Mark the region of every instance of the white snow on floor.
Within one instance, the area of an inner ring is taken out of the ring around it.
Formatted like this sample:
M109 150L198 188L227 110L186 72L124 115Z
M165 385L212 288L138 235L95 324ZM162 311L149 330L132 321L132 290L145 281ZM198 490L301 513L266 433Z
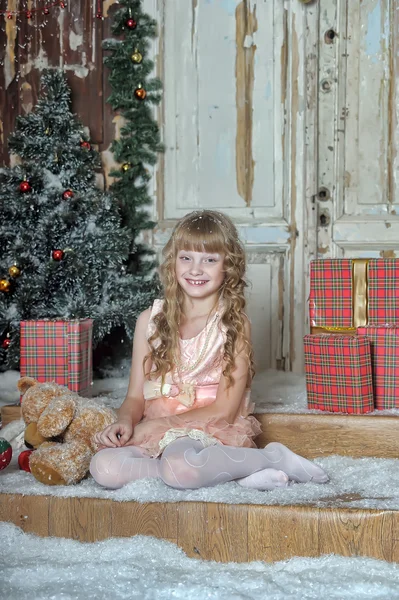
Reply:
M296 558L271 564L260 562L224 564L189 558L175 544L149 537L116 538L94 543L87 543L55 538L40 538L23 532L14 525L2 523L0 527L2 550L0 557L0 597L9 600L38 600L51 599L76 600L129 599L152 600L334 600L395 600L399 598L399 565L368 558L347 558L331 555L318 558Z

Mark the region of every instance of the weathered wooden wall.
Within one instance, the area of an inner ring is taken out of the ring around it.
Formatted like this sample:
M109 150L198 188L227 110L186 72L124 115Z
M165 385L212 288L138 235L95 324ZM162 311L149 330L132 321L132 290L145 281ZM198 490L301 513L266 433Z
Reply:
M70 0L65 10L58 7L51 8L49 16L37 11L29 21L23 14L10 20L0 15L0 59L2 66L0 70L0 164L9 164L9 156L7 150L7 137L14 128L16 116L30 111L37 100L41 70L50 67L62 67L65 71L72 90L73 108L85 126L89 128L92 140L102 151L106 150L116 134L116 124L111 109L105 102L109 94L108 80L102 63L103 55L101 44L103 38L109 36L109 19L100 20L96 18L96 3L77 0ZM1 5L8 10L21 10L27 6L26 1L9 0Z

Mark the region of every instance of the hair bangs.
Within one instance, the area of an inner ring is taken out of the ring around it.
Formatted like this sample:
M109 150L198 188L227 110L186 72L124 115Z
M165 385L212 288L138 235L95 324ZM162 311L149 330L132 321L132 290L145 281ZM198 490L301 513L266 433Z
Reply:
M218 253L220 254L226 252L226 238L221 225L214 217L205 213L202 213L182 223L175 238L176 250L178 251L182 250L198 252Z

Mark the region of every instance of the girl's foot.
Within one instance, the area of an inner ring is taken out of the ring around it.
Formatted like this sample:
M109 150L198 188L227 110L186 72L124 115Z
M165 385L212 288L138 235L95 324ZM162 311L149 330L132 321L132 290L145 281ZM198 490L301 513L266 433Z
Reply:
M312 462L294 453L282 444L275 442L271 442L262 451L274 467L282 469L288 476L290 480L302 483L309 482L320 483L327 483L330 479L324 470Z
M287 487L289 479L287 474L282 471L271 468L267 468L254 473L246 477L236 480L238 484L243 487L265 491L281 487Z

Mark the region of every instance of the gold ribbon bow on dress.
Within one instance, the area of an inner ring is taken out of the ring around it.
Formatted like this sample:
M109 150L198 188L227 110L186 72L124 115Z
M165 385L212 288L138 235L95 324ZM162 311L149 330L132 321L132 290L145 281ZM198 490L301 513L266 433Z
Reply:
M145 400L150 400L164 396L170 398L176 398L180 403L189 408L194 404L195 398L195 386L191 384L182 384L176 385L165 383L161 386L161 382L149 381L144 382L143 392ZM173 393L175 389L177 393Z

